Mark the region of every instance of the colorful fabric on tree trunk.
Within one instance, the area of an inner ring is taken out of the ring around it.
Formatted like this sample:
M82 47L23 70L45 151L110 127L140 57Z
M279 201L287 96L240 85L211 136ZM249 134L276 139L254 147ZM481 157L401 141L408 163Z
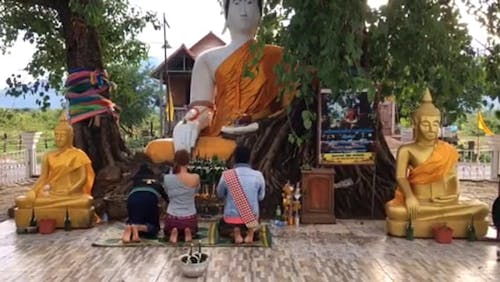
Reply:
M108 113L113 115L117 120L118 116L114 109L115 104L103 95L103 94L112 89L112 83L108 79L107 71L92 71L79 69L70 72L65 85L68 89L66 93L66 97L69 101L69 108L70 120L72 124L76 123L103 113Z

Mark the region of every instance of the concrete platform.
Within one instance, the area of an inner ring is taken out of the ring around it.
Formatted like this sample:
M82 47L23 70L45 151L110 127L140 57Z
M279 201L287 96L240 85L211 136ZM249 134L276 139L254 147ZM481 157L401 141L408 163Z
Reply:
M339 220L336 225L303 225L299 227L272 228L274 236L273 248L205 248L211 257L207 273L199 279L189 279L181 277L176 261L177 257L186 252L187 248L161 247L100 248L90 246L96 237L112 223L102 224L91 229L66 232L61 230L49 235L16 235L14 220L7 220L0 224L0 281L305 281L490 281L500 281L500 264L497 260L497 251L500 247L498 242L468 242L464 240L455 240L451 245L441 245L430 239L410 241L386 236L384 230L384 221Z

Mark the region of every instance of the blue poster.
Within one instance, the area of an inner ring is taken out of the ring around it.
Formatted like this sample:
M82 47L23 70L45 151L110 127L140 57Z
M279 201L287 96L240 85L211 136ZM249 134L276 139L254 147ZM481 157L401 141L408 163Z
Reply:
M375 152L375 114L373 104L369 102L367 91L357 92L344 92L336 95L331 93L331 91L321 91L319 102L320 119L319 126L320 139L319 150L320 164L370 164L374 162Z

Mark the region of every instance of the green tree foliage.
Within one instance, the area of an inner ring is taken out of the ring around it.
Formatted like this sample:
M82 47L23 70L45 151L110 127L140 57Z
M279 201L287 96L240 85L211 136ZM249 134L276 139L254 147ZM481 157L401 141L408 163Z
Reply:
M158 83L151 79L149 75L151 72L151 67L142 67L138 64L110 64L108 67L109 72L113 74L112 81L119 81L118 88L116 91L117 95L111 94L113 102L120 108L120 124L125 131L131 132L134 127L142 125L146 118L150 117L154 110L154 106L158 96L163 94L160 89Z
M44 105L47 106L45 95L49 88L53 88L59 91L63 90L63 81L67 68L68 60L65 45L64 33L61 15L57 12L69 5L71 11L78 11L83 20L98 30L104 64L137 64L147 57L147 46L136 38L149 22L159 28L155 14L150 12L143 12L136 8L129 8L129 0L91 0L87 1L69 0L0 0L0 50L5 54L19 37L33 44L36 49L32 59L24 69L37 80L30 83L21 83L21 78L17 73L6 79L9 86L9 94L17 96L27 93L35 93L40 95ZM111 78L120 83L118 79ZM111 73L112 78L115 74Z
M490 97L495 97L500 100L500 23L500 2L497 0L484 0L480 1L460 0L468 7L468 11L476 16L476 18L488 32L487 42L483 43L486 50L484 57L484 61L486 73L486 79L489 83L488 93Z
M383 94L396 96L398 102L401 106L403 116L409 116L420 96L422 87L429 86L433 94L437 104L443 111L448 122L455 120L459 115L477 108L480 104L482 95L486 95L484 76L481 61L471 46L471 39L465 25L459 23L459 11L451 2L441 1L417 1L395 0L373 13L374 19L371 24L374 30L370 34L369 51L371 70L371 77L382 83Z
M318 78L322 85L336 91L352 88L368 88L373 97L376 92L381 100L385 96L394 95L402 111L402 116L408 116L418 102L424 87L429 87L434 95L437 106L444 110L447 124L480 106L482 95L495 96L494 90L500 79L496 78L500 69L498 57L481 57L472 47L466 26L459 21L460 17L455 1L435 1L389 0L388 4L376 9L368 8L367 1L359 0L352 1L332 0L328 1L314 0L267 1L265 11L277 11L263 21L259 34L278 34L276 42L285 48L285 62L289 65L311 66L308 68L296 68L294 73L285 72L283 67L279 70L284 81L293 81L306 86L314 77ZM302 88L299 96L310 100L314 94L307 88ZM488 11L496 9L497 16L499 7L489 4ZM498 25L491 25L490 32L498 32ZM487 4L483 4L480 8L486 8ZM268 37L261 37L265 40L269 41Z
M24 131L39 131L48 136L52 136L52 132L56 125L62 110L51 110L43 111L28 109L0 109L0 135L7 135L9 138L17 136Z

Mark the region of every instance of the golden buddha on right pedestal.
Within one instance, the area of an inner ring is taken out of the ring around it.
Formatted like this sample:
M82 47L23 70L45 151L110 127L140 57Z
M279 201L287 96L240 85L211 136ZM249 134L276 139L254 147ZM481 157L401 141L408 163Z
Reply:
M489 222L485 219L489 212L488 205L477 200L465 201L459 200L459 182L456 172L456 165L459 157L457 152L453 146L438 139L441 122L441 113L432 103L432 98L430 92L426 90L419 107L412 116L416 135L415 142L401 146L398 152L396 163L396 178L398 186L395 198L386 204L387 226L387 231L390 235L399 236L405 236L407 227L411 220L415 237L433 237L432 226L439 224L444 224L453 229L453 238L464 238L468 236L467 231L471 223L474 225L476 236L480 238L486 234Z

